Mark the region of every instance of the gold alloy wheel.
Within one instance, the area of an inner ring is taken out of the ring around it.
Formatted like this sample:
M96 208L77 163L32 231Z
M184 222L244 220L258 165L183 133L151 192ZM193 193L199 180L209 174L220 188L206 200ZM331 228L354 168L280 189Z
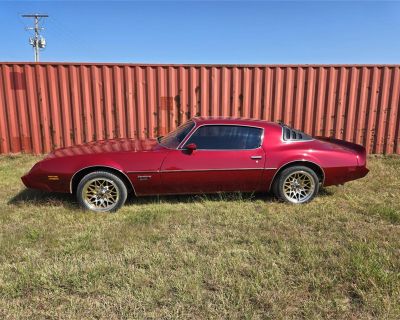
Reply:
M310 199L314 193L315 187L315 182L312 176L308 172L304 171L295 171L288 176L284 181L283 186L283 193L285 197L289 202L296 203L303 203Z
M120 197L120 192L115 182L109 179L105 178L95 178L86 182L83 188L82 193L83 198L88 207L92 210L97 211L109 211L113 209L117 204Z

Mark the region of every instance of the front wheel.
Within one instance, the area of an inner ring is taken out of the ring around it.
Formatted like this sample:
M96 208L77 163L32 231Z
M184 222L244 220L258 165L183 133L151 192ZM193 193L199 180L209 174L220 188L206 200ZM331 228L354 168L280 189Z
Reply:
M117 176L111 173L102 171L97 171L88 174L82 178L82 179L79 183L77 190L77 200L83 209L98 212L110 212L117 211L125 203L127 196L127 189L123 181Z
M318 192L319 188L319 180L315 172L311 169L307 167L301 166L296 166L287 168L281 172L274 183L273 189L275 196L282 200L286 202L297 204L305 203L311 201L315 196Z

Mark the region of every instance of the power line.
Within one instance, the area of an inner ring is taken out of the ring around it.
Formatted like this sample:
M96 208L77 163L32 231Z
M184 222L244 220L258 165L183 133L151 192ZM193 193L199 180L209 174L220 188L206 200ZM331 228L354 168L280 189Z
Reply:
M34 30L34 37L30 37L29 40L30 46L31 44L34 49L34 56L35 62L39 62L39 55L40 49L44 49L46 46L46 41L44 37L40 35L40 31L44 30L44 28L39 26L39 22L44 18L46 18L49 16L46 14L41 14L35 13L37 14L23 14L22 17L27 18L34 18L34 26L32 27L27 27L26 30Z

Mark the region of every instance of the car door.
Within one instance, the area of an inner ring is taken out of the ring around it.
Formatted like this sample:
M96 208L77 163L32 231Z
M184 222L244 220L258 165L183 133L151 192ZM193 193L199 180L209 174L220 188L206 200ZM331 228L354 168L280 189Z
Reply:
M171 150L162 164L161 173L162 186L166 193L172 194L187 193L209 193L223 191L255 191L259 189L265 161L265 154L262 148L263 128L234 125L220 125L208 124L199 126L189 138L183 144L180 149ZM196 145L196 150L188 150L187 145Z

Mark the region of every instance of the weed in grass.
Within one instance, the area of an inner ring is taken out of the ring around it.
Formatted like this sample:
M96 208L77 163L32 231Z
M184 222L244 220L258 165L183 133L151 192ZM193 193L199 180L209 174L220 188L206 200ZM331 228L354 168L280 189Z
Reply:
M147 225L154 224L162 218L162 213L158 210L155 211L146 209L144 210L131 215L126 216L126 222L133 226L140 225Z
M368 208L368 214L381 217L382 218L394 224L399 224L400 222L400 209L396 209L389 205L383 204L377 204L379 205L374 205Z

